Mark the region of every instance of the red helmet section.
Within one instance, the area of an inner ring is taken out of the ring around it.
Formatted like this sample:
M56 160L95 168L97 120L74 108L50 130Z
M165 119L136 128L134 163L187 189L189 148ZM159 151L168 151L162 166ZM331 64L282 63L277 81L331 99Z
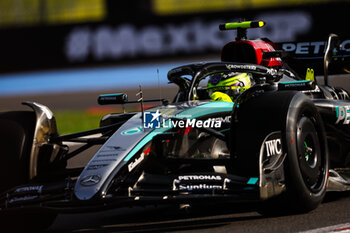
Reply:
M269 42L261 40L242 40L240 41L236 41L228 43L223 48L221 52L221 61L237 62L248 63L252 63L268 67L278 66L282 66L283 64L280 58L269 58L267 59L263 58L263 53L266 52L275 51L275 49L272 42Z

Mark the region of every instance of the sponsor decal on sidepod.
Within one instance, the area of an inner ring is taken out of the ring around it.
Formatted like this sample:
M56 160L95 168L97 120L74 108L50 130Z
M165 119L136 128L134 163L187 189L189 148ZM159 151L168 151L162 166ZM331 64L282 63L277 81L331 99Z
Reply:
M349 124L350 122L350 106L336 106L335 109L336 109L336 113L337 121L334 123L336 124L340 123L342 120L343 124Z

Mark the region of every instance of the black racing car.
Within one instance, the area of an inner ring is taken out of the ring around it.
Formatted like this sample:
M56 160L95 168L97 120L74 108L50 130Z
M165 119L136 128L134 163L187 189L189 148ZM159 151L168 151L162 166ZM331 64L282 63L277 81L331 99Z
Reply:
M221 61L186 65L169 70L168 81L178 86L178 92L171 104L165 100L144 100L141 91L138 101L127 101L127 94L100 95L99 104L118 104L139 103L142 108L141 112L110 114L102 118L98 129L66 135L59 135L53 113L46 107L34 102L25 102L33 111L0 112L0 172L2 179L0 186L0 219L9 225L12 219L24 226L47 227L54 219L58 212L88 212L133 205L162 204L187 204L209 202L257 201L262 203L260 212L266 214L281 214L293 212L307 212L317 207L322 201L327 190L336 191L349 190L350 140L350 99L346 90L328 86L328 65L332 60L332 52L336 45L336 36L330 36L324 60L325 70L324 77L326 85L319 85L309 71L306 81L302 75L295 72L286 64L283 51L278 51L273 43L266 39L247 40L246 28L263 26L263 21L224 24L219 27L224 30L238 29L237 39L223 47ZM254 85L234 98L233 102L211 101L207 88L208 79L218 73L222 74L239 73L249 74ZM66 167L67 161L95 145L102 145L85 167L72 169ZM144 110L143 103L149 101L163 101L162 105ZM71 151L66 142L84 143L80 148Z

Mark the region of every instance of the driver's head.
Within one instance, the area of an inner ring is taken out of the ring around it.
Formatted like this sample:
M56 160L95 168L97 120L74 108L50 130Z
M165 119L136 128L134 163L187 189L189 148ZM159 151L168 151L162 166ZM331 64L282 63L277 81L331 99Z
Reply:
M210 98L216 101L231 101L239 94L243 92L251 87L251 82L250 75L246 73L232 73L226 74L222 73L218 73L210 76L207 86L207 90L209 94Z

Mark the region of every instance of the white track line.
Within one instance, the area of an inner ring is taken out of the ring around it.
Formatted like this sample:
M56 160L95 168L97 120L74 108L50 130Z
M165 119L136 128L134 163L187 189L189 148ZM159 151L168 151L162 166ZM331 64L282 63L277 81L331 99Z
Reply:
M336 225L320 228L318 228L301 232L298 233L327 233L331 232L336 233L350 233L350 223L346 223L342 224Z

